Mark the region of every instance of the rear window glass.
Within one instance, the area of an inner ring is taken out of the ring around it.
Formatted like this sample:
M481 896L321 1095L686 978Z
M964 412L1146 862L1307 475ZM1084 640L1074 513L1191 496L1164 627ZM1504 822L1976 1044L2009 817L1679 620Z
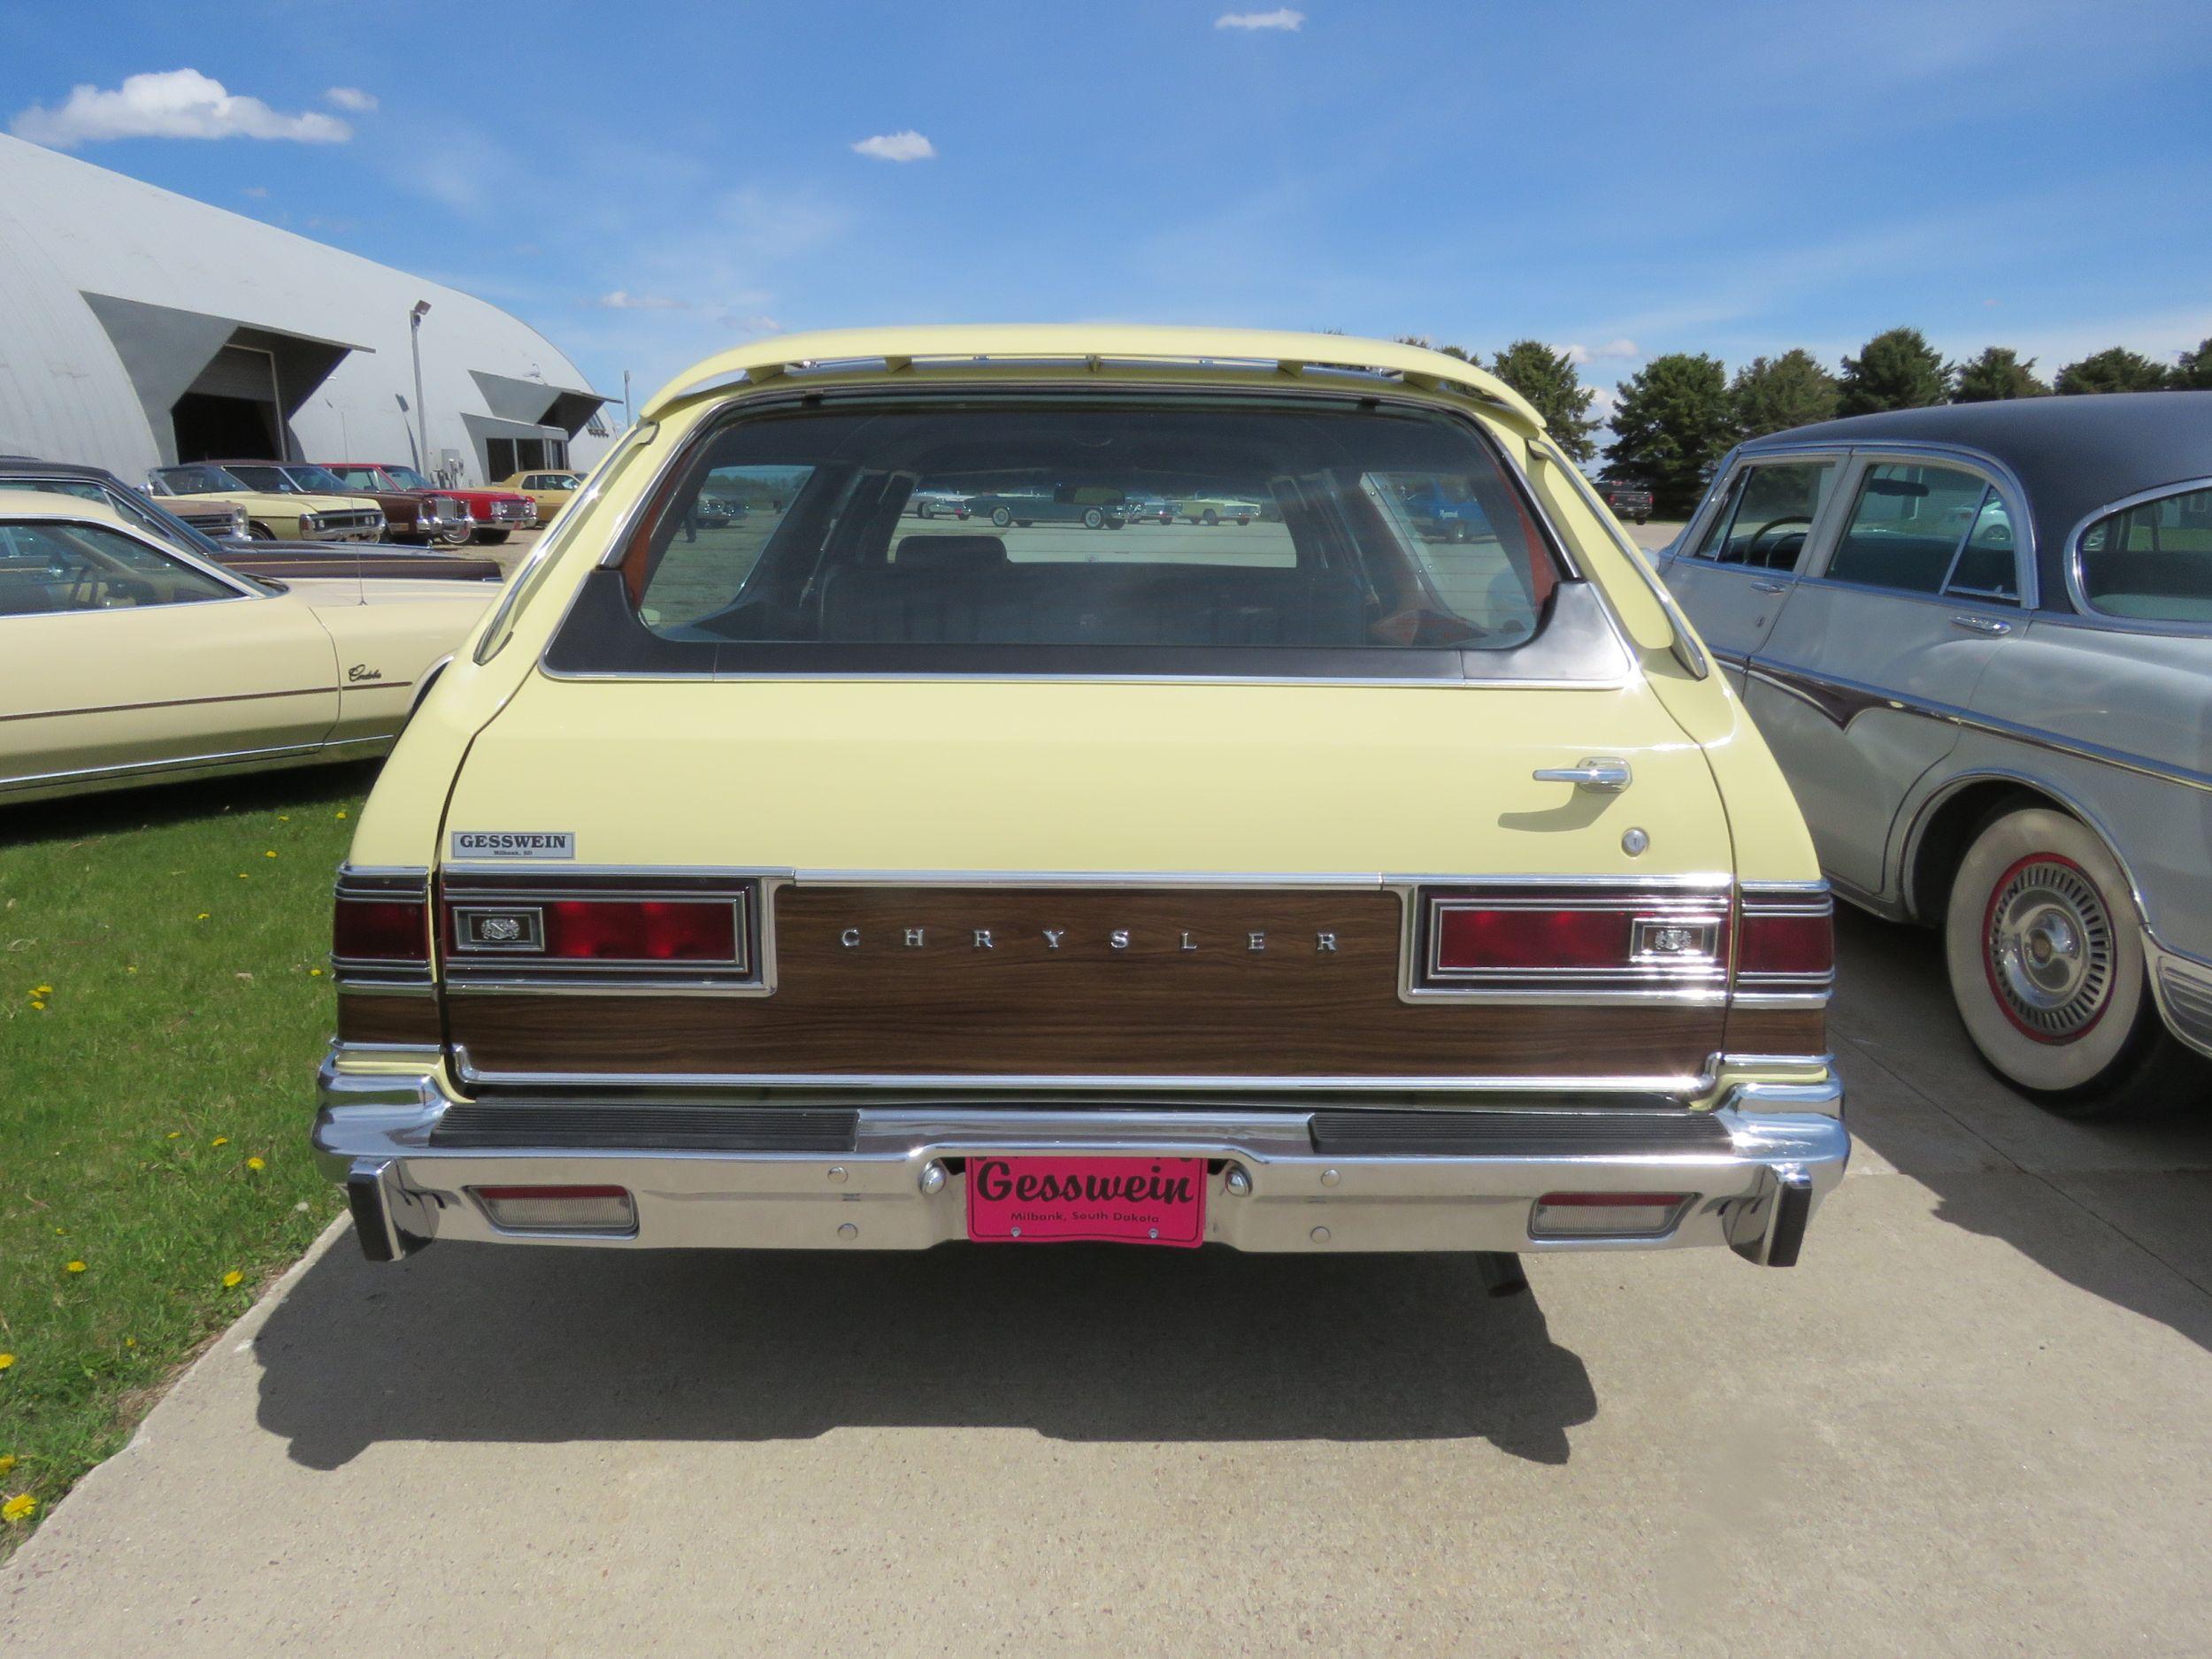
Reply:
M733 422L708 442L666 497L648 538L626 557L621 580L637 619L664 640L885 648L1278 648L1294 651L1509 649L1535 634L1556 569L1520 495L1481 438L1463 422L1420 411L1003 403L757 415Z

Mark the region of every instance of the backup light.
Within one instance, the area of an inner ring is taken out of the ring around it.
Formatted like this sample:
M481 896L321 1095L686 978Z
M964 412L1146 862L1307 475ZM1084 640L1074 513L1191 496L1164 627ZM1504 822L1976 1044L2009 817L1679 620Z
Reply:
M1655 1237L1671 1232L1695 1194L1673 1193L1605 1192L1553 1192L1539 1197L1532 1208L1528 1229L1532 1239L1555 1238Z
M502 1185L470 1188L493 1224L503 1231L626 1235L636 1233L636 1210L631 1192L619 1186L567 1185L530 1186Z

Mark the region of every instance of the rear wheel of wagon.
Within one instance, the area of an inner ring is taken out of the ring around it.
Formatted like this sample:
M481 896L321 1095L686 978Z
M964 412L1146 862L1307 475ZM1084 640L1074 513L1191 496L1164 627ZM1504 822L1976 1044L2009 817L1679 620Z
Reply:
M2076 819L2046 807L1999 808L1984 824L1955 873L1944 934L1951 987L1963 1023L1987 1065L2060 1116L2085 1118L2147 1113L2178 1104L2203 1085L2195 1059L2167 1032L2150 992L2142 942L2124 872L2100 838Z

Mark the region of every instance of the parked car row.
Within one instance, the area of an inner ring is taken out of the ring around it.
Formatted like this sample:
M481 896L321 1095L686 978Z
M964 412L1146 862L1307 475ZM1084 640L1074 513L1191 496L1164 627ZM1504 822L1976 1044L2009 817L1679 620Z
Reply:
M1171 499L1156 493L1107 486L1058 484L1010 487L994 491L965 492L930 484L916 488L908 509L920 518L987 519L997 527L1065 524L1096 529L1120 529L1133 523L1183 521L1192 525L1250 524L1266 515L1259 498L1233 495L1191 495Z
M2001 1076L2070 1116L2205 1102L2212 1086L2200 1057L2212 1054L2212 393L2021 400L1911 410L1821 423L1747 442L1724 460L1700 510L1660 563L1665 580L1740 694L1793 787L1833 888L1876 914L1939 929L1959 1014L1985 1059Z
M496 544L550 518L580 484L580 475L562 468L522 472L488 489L437 484L407 465L347 461L319 463L237 459L198 462L154 468L147 478L150 492L178 503L180 514L209 535L228 540L361 542L388 541L425 545Z

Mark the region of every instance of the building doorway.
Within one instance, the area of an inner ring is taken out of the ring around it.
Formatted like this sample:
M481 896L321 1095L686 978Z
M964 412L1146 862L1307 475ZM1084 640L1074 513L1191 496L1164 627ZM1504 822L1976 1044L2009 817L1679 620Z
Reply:
M488 482L500 482L521 472L542 469L568 470L568 445L565 437L531 438L491 437L487 439Z
M177 460L183 463L216 459L258 459L273 457L277 453L272 405L267 402L189 391L179 399L173 411Z
M220 348L172 408L179 462L214 459L288 459L280 414L280 389L274 353L269 349L231 343Z

